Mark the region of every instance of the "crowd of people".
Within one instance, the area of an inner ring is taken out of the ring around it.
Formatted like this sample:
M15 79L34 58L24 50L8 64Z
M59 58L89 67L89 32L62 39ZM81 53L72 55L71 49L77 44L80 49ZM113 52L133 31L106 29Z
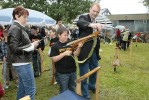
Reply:
M129 46L132 38L132 34L133 33L129 32L129 29L125 29L122 31L121 32L118 28L116 31L116 33L117 47L119 47L119 49L123 49L125 52L126 50Z
M141 33L143 32L138 32L136 33L130 32L128 28L126 28L122 30L118 29L116 29L115 36L117 43L117 48L118 46L120 50L121 49L125 51L126 51L127 48L129 48L131 42L136 42L137 43L138 42L147 43L148 37L148 35L146 34Z
M17 100L24 97L24 96L29 95L32 100L34 100L36 91L36 87L34 77L40 77L42 70L42 63L40 51L43 52L45 45L45 39L50 38L48 55L52 60L55 65L56 72L55 76L58 83L60 87L59 93L62 93L68 89L75 92L76 87L76 83L75 81L77 76L76 73L76 62L72 56L78 57L79 60L87 60L79 65L80 71L80 76L87 74L88 70L92 70L98 66L99 54L99 38L85 43L80 42L75 50L70 50L71 46L64 47L66 44L75 39L84 37L89 35L98 30L100 31L102 29L102 25L98 23L94 23L96 18L100 11L100 7L98 3L94 3L89 10L89 14L84 16L80 16L79 20L77 24L78 28L73 30L68 29L62 24L62 20L60 19L57 21L57 25L48 29L42 28L36 26L26 27L26 24L29 13L26 8L21 6L17 6L13 11L12 16L14 21L12 25L7 28L0 27L0 38L1 42L0 44L1 56L3 63L3 67L2 71L4 82L4 89L8 89L10 85L10 80L15 80L15 84L17 89L18 89L16 98ZM90 99L89 89L95 92L96 73L89 78L89 84L86 78L81 84L83 97ZM86 52L87 47L92 47L93 49L90 56L88 56L89 51L90 52L89 48ZM4 33L4 29L5 31L7 33ZM72 31L73 35L71 33Z
M48 29L42 28L36 26L26 27L26 24L29 13L25 7L21 6L17 6L13 11L12 16L14 21L12 25L11 25L6 28L0 27L0 41L1 39L0 48L0 52L3 63L2 73L4 82L3 83L4 89L8 89L10 85L10 80L15 80L15 84L17 89L17 94L16 99L18 100L26 95L30 95L31 100L35 99L36 88L35 81L34 77L40 77L42 70L42 61L41 56L42 56L40 52L43 52L47 38L50 40L49 44L49 48L48 55L51 59L55 66L56 71L55 76L56 80L60 87L59 93L62 93L68 89L75 92L76 86L76 68L77 68L75 60L72 56L78 57L79 60L87 60L79 65L80 71L80 76L87 74L88 70L92 70L98 66L99 54L99 38L85 43L80 42L75 50L71 50L71 46L64 47L66 44L75 39L81 38L89 35L98 30L100 31L102 29L102 25L98 23L94 23L96 18L100 11L100 7L98 3L94 3L89 10L89 14L84 16L80 16L79 20L77 24L78 28L73 30L68 29L62 24L62 20L60 18L57 22L57 25ZM89 89L95 92L96 73L89 78L89 84L86 78L81 84L83 97L90 99ZM90 56L87 54L91 51L85 49L92 47L93 49ZM72 34L69 33L74 33Z

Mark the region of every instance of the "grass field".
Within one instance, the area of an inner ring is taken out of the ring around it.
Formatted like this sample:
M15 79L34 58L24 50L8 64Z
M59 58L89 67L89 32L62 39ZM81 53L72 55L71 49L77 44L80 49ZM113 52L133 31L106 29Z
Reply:
M133 43L132 48L132 56L130 56L130 51L129 47L126 51L121 50L120 52L120 56L121 66L118 66L116 72L113 71L113 68L112 63L114 59L115 49L115 45L110 45L101 43L101 47L102 51L100 52L101 58L101 59L99 63L101 67L100 72L100 84L99 89L100 87L100 92L99 94L100 100L149 100L149 50L149 44L138 43L136 48L136 43ZM58 94L59 89L58 85L50 85L50 71L46 71L42 73L42 76L35 78L36 82L37 94L36 92L35 100L47 100L52 97ZM2 100L15 100L16 98L16 86L15 86L13 81L12 80L10 88L6 90L6 93ZM49 70L50 60L47 56L48 47L47 46L44 52L44 68ZM3 82L1 74L0 75L0 81ZM91 96L94 97L94 94L91 93ZM1 72L1 68L3 67L0 67L0 74Z

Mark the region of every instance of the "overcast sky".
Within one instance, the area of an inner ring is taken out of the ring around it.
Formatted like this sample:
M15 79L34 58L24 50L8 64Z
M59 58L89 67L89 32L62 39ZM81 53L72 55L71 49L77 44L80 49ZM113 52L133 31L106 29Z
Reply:
M100 4L101 6L101 8L108 8L111 13L114 14L136 14L143 13L147 13L147 8L145 6L144 7L142 3L138 3L142 0L101 0Z

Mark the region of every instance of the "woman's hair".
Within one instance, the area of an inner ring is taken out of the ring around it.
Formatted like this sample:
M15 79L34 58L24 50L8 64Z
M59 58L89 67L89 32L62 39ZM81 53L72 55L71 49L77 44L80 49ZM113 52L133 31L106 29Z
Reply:
M29 13L27 9L26 9L22 6L17 6L13 11L12 15L14 20L16 20L15 15L18 15L19 17L25 15L29 16Z
M64 31L67 31L68 35L69 33L68 29L62 26L58 28L57 32L60 36Z

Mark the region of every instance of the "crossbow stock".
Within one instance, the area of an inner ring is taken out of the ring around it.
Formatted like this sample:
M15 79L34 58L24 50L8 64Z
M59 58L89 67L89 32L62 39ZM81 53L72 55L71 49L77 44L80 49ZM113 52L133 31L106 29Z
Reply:
M72 49L76 48L80 42L84 43L88 41L89 40L90 40L99 36L100 32L98 31L95 32L87 36L73 41L66 44L65 47L70 46L72 47Z

